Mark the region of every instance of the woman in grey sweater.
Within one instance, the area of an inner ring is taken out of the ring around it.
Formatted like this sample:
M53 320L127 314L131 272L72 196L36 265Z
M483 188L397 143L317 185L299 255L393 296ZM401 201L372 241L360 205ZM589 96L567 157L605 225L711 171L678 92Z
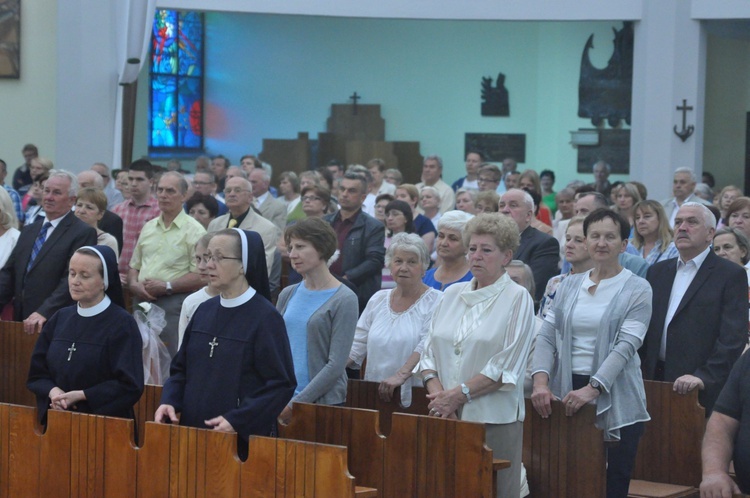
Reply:
M345 369L355 332L358 314L358 302L356 294L330 273L327 262L335 253L337 246L337 237L330 224L319 218L307 218L287 228L284 235L292 266L304 279L301 283L284 288L279 297L277 308L284 318L291 347L297 384L297 388L291 401L278 418L279 423L286 425L291 419L293 401L332 405L344 404L346 398L347 380Z
M605 439L611 442L607 449L607 498L626 497L644 422L650 419L646 409L645 392L637 352L643 341L651 315L652 292L648 282L620 266L618 257L626 248L630 226L622 216L608 209L598 209L587 216L584 222L584 234L594 268L584 273L570 275L560 284L552 307L548 312L537 340L532 367L533 385L532 402L537 412L546 419L551 413L551 399L562 399L566 416L573 416L586 403L595 403L597 408L596 426L603 430Z

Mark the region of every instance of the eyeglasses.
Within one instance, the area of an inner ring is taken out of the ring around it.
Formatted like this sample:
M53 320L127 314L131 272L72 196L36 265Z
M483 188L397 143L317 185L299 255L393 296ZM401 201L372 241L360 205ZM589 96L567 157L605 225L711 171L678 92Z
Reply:
M214 183L212 182L205 182L193 181L193 185L196 186L204 186L211 185Z
M212 254L207 254L203 256L195 256L195 260L199 263L202 261L204 264L208 264L210 261L214 261L217 264L221 264L225 260L236 260L241 261L241 258L235 257L226 257L219 254L214 255Z
M484 177L486 178L479 177L478 179L478 183L499 183L499 180L495 180L488 178Z
M317 196L307 195L308 196L304 196L300 199L304 202L307 201L319 201L323 200L321 198Z

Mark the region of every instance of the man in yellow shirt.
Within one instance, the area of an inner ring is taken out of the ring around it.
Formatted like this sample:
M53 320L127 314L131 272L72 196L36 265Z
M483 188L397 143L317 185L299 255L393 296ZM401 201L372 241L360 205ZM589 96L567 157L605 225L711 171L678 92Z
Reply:
M194 255L194 245L206 232L202 225L184 212L183 207L188 187L187 183L181 174L174 172L167 172L161 176L157 188L157 199L162 214L144 225L130 261L128 281L130 291L138 302L147 301L157 305L165 311L167 323L160 336L173 358L177 352L178 340L178 324L182 303L185 297L202 286L196 270Z

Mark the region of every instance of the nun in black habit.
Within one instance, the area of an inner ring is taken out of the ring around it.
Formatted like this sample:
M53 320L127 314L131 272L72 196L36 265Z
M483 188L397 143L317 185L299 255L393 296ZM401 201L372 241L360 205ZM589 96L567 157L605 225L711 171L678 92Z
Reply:
M208 245L209 261L207 267L212 284L220 290L220 295L206 301L198 307L186 329L181 347L172 362L170 376L164 386L160 405L155 414L155 421L237 433L244 442L251 435L268 436L274 432L276 419L293 395L296 384L290 347L283 318L269 300L270 296L263 243L257 232L235 229L218 231Z
M140 397L144 387L141 335L134 319L124 308L124 301L114 252L109 246L83 246L75 252L69 263L68 285L71 296L78 304L57 311L44 326L32 354L27 386L36 396L40 422L45 423L48 408L101 415L134 418L133 407Z

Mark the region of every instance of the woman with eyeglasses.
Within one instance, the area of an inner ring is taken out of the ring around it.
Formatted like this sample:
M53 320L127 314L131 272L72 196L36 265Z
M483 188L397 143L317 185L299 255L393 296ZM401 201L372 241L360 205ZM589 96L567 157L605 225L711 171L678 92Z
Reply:
M208 243L206 270L209 280L219 294L201 304L193 315L185 331L181 346L171 365L170 376L163 388L161 403L154 416L156 423L176 423L180 425L235 433L239 434L238 449L242 455L246 454L248 436L253 435L270 435L276 432L276 418L291 398L297 384L284 320L271 303L263 242L257 232L234 229L217 231Z

